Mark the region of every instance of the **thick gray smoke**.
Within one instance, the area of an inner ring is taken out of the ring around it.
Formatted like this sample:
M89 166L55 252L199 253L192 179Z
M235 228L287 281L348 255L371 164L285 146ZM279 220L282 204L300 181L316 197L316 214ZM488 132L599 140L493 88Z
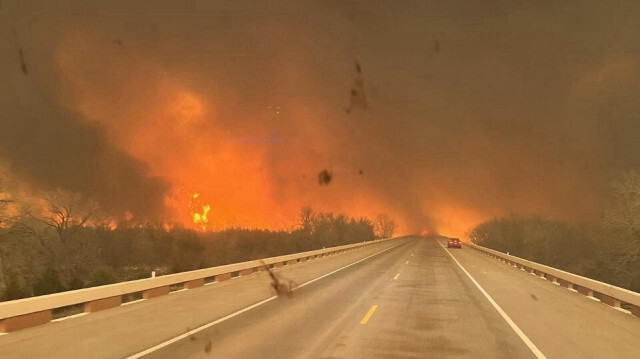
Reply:
M365 1L298 2L222 1L181 4L159 1L149 7L81 1L60 7L11 2L2 4L1 72L9 78L0 85L3 116L0 125L0 152L20 177L41 187L68 187L96 198L107 208L144 211L160 208L168 186L147 171L143 162L158 163L151 155L136 161L120 143L126 129L147 126L150 132L166 124L132 116L133 110L98 110L109 120L76 119L66 91L84 92L123 108L138 108L148 97L159 103L163 75L199 94L216 112L198 127L208 144L205 151L221 151L218 142L261 157L255 168L268 181L268 195L287 210L309 204L322 209L363 212L368 201L400 218L404 231L459 227L453 217L463 217L466 222L508 213L538 213L559 218L592 219L601 214L610 181L624 169L640 166L640 41L640 3L634 0L617 2L615 6L597 1L535 3L523 1ZM60 47L70 59L64 76L56 65ZM333 174L330 185L317 185L317 174L326 169ZM241 177L237 187L225 191L243 191Z
M158 218L164 210L163 197L169 186L160 179L149 177L145 164L116 148L109 142L103 129L98 125L55 103L58 90L53 68L51 43L46 43L46 36L31 31L27 17L14 17L1 12L2 32L0 36L0 73L2 77L0 84L0 107L2 111L0 122L0 157L9 164L9 172L21 182L25 182L41 191L53 191L59 189L81 193L88 199L98 202L106 212L122 217L127 211L140 219ZM5 12L10 6L19 4L5 4Z

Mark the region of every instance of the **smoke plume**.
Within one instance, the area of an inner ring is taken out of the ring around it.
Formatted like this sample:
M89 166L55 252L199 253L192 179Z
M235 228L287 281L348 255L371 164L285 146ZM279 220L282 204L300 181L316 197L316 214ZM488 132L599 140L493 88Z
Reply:
M117 217L128 211L136 217L190 223L189 200L194 192L211 207L210 217L213 227L235 226L286 228L301 206L372 217L385 212L399 220L403 233L426 229L458 235L482 219L510 213L541 214L557 218L591 220L602 213L610 181L625 169L640 166L640 101L640 28L637 24L640 6L632 0L611 5L593 0L576 3L533 3L521 1L443 2L375 1L282 2L249 1L185 2L157 1L147 7L123 2L71 1L57 7L45 2L4 1L0 13L1 84L0 157L10 165L10 175L38 190L61 188L81 192ZM317 175L330 172L331 181L319 186Z

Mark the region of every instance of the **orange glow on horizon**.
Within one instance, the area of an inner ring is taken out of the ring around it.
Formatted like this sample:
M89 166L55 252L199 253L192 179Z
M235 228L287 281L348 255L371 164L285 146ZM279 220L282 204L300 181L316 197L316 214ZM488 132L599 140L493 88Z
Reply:
M476 225L488 219L489 217L467 208L452 203L448 203L440 206L434 211L434 219L437 224L439 233L448 237L467 238L470 231Z

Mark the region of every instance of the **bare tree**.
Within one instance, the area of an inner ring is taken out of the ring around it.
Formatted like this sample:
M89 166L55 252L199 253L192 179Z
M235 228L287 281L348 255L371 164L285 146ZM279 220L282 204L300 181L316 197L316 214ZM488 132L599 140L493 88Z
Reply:
M30 215L36 220L54 229L57 233L60 239L64 244L68 238L67 233L71 230L86 225L93 215L97 208L96 204L87 203L83 203L81 195L59 189L57 191L47 193L45 199L48 205L41 216Z
M389 238L393 236L397 229L397 225L395 221L386 214L382 214L377 216L374 222L374 228L376 236L380 238Z
M44 203L41 208L27 210L26 218L14 227L27 237L37 240L46 252L49 264L59 273L64 282L71 283L78 275L78 271L83 270L95 261L97 254L95 250L91 236L81 230L86 226L94 224L94 213L98 212L98 207L94 203L83 200L79 194L58 189L57 191L46 193ZM54 232L45 230L42 228L51 228Z
M304 207L301 209L299 221L300 220L299 224L298 224L300 228L306 231L311 232L313 228L313 221L314 213L311 207Z

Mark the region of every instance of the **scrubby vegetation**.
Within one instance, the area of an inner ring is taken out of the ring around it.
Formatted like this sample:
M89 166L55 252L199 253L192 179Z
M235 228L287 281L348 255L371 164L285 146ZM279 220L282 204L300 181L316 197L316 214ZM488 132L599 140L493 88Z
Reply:
M88 220L85 214L70 205L56 205L49 207L49 216L41 218L28 215L5 217L0 225L0 299L9 300L148 277L154 270L160 275L279 255L371 240L375 238L374 224L366 218L355 218L329 213L318 213L306 207L301 211L299 223L294 229L287 231L254 230L238 228L212 232L199 232L179 227L167 229L160 225L148 224L120 223L117 228ZM380 236L389 236L389 219L385 218L384 232Z
M536 216L530 217L513 216L492 219L475 227L470 233L470 237L474 243L557 268L640 292L640 173L632 171L626 174L623 180L614 184L614 196L611 206L604 212L602 220L596 224L574 223L548 219Z

